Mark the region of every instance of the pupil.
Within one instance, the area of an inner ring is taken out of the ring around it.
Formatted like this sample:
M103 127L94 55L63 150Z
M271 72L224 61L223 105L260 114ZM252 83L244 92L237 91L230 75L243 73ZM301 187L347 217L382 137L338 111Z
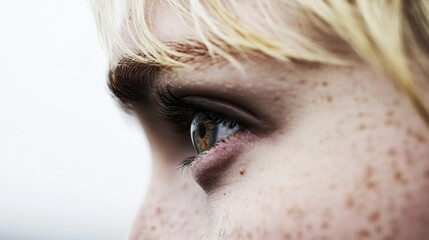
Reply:
M198 126L198 133L200 138L204 138L204 137L206 134L206 128L204 123L200 123Z

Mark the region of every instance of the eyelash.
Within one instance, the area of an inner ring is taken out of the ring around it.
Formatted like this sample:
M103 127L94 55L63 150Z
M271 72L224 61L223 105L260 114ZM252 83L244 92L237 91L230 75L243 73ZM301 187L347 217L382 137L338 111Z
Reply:
M164 91L158 91L155 98L158 107L157 111L163 119L167 120L172 126L175 131L180 134L187 133L190 131L190 126L195 115L199 113L203 114L214 124L229 124L229 126L233 127L238 124L245 126L236 120L221 113L213 109L208 109L199 105L197 102L195 102L180 98L175 95L168 90ZM188 157L181 161L180 165L176 168L183 170L190 166L195 159L206 152L201 152L203 153Z
M179 98L169 91L166 92L158 91L155 100L157 102L158 108L157 110L160 116L172 124L175 130L179 133L183 133L189 131L189 128L194 116L198 113L202 113L215 124L221 124L219 123L229 124L230 127L233 127L237 124L239 124L237 120L227 116L224 114L213 109L209 109L205 107L200 106L197 102L191 101L184 99Z

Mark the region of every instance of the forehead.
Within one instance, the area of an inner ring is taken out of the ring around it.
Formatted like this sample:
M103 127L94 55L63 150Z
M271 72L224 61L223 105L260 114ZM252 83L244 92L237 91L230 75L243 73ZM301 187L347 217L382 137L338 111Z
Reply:
M301 18L294 1L223 1L220 6L215 6L211 3L217 1L204 1L201 3L167 0L163 1L154 1L148 4L144 13L148 31L157 40L163 43L181 43L189 40L193 40L205 43L209 42L224 41L226 42L231 41L230 45L239 44L243 46L252 45L244 41L260 41L263 45L263 38L281 40L282 44L292 46L298 46L300 37L296 37L303 35L300 22ZM135 19L130 15L131 24L140 28L141 26L141 19ZM135 6L128 6L129 13L133 13ZM221 14L218 12L222 10L226 10Z
M180 12L175 8L169 4L164 1L156 1L153 5L152 11L147 15L148 21L150 24L150 28L153 34L162 42L170 42L168 41L181 42L185 41L188 39L196 39L198 38L194 31L189 27L192 25L192 21L186 20L180 16Z
M124 57L130 57L137 61L173 67L188 65L196 61L195 57L213 60L220 62L225 60L239 67L238 59L242 57L267 57L282 61L296 60L300 61L343 65L345 61L349 61L350 57L355 58L351 53L349 46L337 37L326 31L322 34L309 16L304 14L303 7L293 0L251 1L225 1L209 0L205 1L151 0L147 1L129 0L127 6L128 14L122 27L121 32L116 45L114 62Z

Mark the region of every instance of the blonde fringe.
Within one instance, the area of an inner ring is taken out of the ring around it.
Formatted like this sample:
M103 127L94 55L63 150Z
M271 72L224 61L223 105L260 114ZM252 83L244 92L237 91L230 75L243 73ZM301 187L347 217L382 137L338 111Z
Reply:
M271 1L255 1L258 8L251 17L263 19L263 21L252 21L252 27L234 17L233 12L243 7L236 1L208 0L204 1L196 0L181 1L177 0L162 0L177 11L185 26L193 30L212 58L223 58L240 68L240 63L236 59L237 55L244 56L262 55L269 56L282 61L297 60L330 64L348 64L345 59L326 49L310 37L287 28L281 18L281 13L291 7L288 3L293 2L296 9L300 9L309 17L308 21L323 31L330 32L344 40L363 59L382 71L406 93L429 128L429 112L416 85L415 77L410 67L413 61L429 62L429 47L423 44L429 44L429 0L413 0L412 4L405 0L328 0L324 1L306 0L287 1L283 0ZM150 19L146 16L151 13L154 2L159 0L129 0L122 17L118 16L118 2L102 0L91 0L101 38L107 51L114 62L125 56L141 62L146 62L175 67L186 65L186 59L194 57L185 52L176 50L167 43L161 42L152 32ZM405 14L414 9L412 16ZM293 40L285 43L284 39ZM410 52L416 55L410 57ZM265 25L258 26L258 22Z
M303 7L311 12L323 21L348 43L361 57L382 71L404 91L409 97L412 103L425 122L429 127L429 112L419 91L416 85L415 78L410 68L410 64L405 47L413 48L413 52L421 52L420 46L413 42L414 37L404 35L405 31L404 27L407 26L407 20L404 15L406 8L407 1L396 0L388 1L375 0L373 1L355 1L331 0L324 4L314 4L314 1L300 1ZM420 19L426 28L424 35L429 36L429 5L427 1L423 1L416 0L422 5ZM409 42L405 43L406 38ZM428 55L423 57L427 59Z

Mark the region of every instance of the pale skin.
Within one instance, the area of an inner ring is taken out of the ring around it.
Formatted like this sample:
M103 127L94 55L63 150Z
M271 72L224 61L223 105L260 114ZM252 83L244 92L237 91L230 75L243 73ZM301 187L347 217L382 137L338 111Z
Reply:
M186 95L214 98L249 109L257 116L257 121L262 127L244 142L243 150L234 156L234 161L222 170L216 180L216 184L208 185L196 180L192 166L183 173L176 168L182 158L195 154L188 132L179 136L156 114L151 105L145 106L144 111L138 113L152 148L154 158L151 185L137 218L131 234L131 239L356 239L401 239L414 240L429 239L429 147L429 131L405 95L390 81L363 61L346 67L290 62L262 59L241 60L246 75L228 64L180 68L174 69L160 77L156 86L161 88L167 85ZM178 42L194 37L165 5L155 5L155 13L151 16L157 36L164 41Z

